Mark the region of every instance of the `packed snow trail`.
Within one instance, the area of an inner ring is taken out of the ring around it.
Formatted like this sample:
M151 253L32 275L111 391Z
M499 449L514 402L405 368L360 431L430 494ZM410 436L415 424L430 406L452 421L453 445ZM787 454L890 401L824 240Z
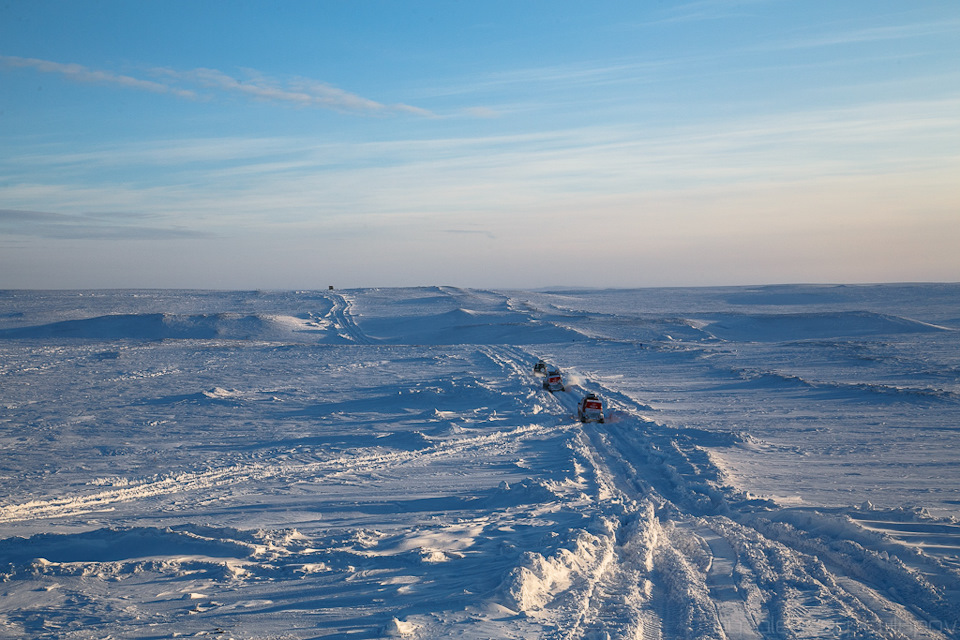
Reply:
M721 576L732 564L739 571L738 598L728 589L710 588L726 636L755 637L760 629L766 636L772 631L790 632L802 638L812 619L843 634L872 632L884 637L932 638L957 629L957 594L949 572L943 573L940 589L933 588L921 572L922 566L909 570L898 555L887 556L887 549L872 551L867 540L837 544L829 532L829 520L811 510L805 523L771 505L756 505L722 484L722 475L709 464L709 458L695 446L682 447L676 439L659 450L651 460L664 464L674 492L667 496L700 523L690 532L704 544L710 557L707 566L707 581L727 582ZM924 597L908 596L914 611L905 608L892 593L922 591ZM634 444L614 433L620 451ZM860 570L865 561L879 565L869 571ZM914 559L906 548L898 552L909 561ZM818 552L830 547L829 560ZM688 519L671 516L679 525Z
M828 539L814 544L824 523L815 512L810 514L810 531L776 524L780 514L776 505L748 500L724 484L722 473L712 464L706 452L679 435L640 417L645 407L630 407L618 393L581 379L578 385L556 393L542 392L562 418L573 415L578 397L588 390L615 400L608 425L582 424L580 459L594 469L598 519L611 533L589 546L577 541L573 547L574 560L547 557L540 561L579 574L580 588L566 581L545 581L546 570L526 569L536 576L512 587L516 593L531 591L530 581L549 593L528 600L514 598L512 605L542 609L542 602L565 601L570 618L554 622L561 628L556 637L592 637L586 633L612 633L603 627L601 611L617 609L615 636L624 632L624 620L649 621L654 611L670 637L708 637L748 639L779 636L820 637L825 633L872 635L879 637L934 638L954 637L957 595L947 579L939 590L918 572L905 569L897 556L888 560L855 543L848 552L834 551L828 566L809 551L818 543L838 547ZM644 550L650 565L636 566L635 555L625 553L619 532L634 514L637 499L658 505L654 527L666 531ZM536 358L503 348L486 350L511 376L531 370ZM860 571L850 574L843 567L862 563L862 553L887 567L874 575ZM912 610L888 595L901 590L924 592L923 606L914 595ZM635 587L650 579L649 596ZM886 572L896 573L896 582L887 582ZM628 603L632 613L624 613L624 603ZM599 554L592 549L598 545L605 550Z
M329 317L333 325L341 336L351 342L358 344L372 344L374 341L367 336L357 325L350 310L352 304L345 295L329 293L328 296L333 303L329 313Z

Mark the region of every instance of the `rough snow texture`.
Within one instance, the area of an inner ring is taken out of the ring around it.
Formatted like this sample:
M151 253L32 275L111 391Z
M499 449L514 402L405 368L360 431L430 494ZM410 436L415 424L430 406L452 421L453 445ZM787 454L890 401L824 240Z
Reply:
M432 288L305 292L0 292L0 638L145 638L211 636L225 638L508 638L779 639L836 638L944 639L960 637L960 424L960 285L889 285L864 287L797 286L679 290L504 292ZM577 400L590 391L605 398L606 424L580 424L574 416ZM531 368L540 357L564 369L566 392L546 393Z

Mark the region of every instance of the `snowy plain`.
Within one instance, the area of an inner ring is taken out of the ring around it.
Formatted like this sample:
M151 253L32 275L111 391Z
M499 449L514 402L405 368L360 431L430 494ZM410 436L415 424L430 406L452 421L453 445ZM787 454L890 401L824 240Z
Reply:
M644 638L911 638L960 638L960 284L618 290L488 291L439 287L290 292L120 291L4 291L0 302L0 638ZM577 401L588 391L601 395L608 411L605 423L581 424L574 416ZM532 371L540 357L563 369L567 389L549 394Z

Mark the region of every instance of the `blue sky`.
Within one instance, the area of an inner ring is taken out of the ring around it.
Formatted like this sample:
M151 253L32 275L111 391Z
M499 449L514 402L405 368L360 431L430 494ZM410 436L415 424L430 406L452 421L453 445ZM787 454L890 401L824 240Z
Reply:
M705 0L690 2L276 2L32 0L0 4L0 288L196 287L229 289L388 286L443 284L483 287L726 285L790 282L960 281L960 9L960 2Z

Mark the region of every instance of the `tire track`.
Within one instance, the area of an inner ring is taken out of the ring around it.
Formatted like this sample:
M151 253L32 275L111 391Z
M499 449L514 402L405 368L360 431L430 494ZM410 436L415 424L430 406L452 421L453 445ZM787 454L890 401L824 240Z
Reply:
M760 640L762 637L758 630L758 622L747 609L745 602L737 587L734 571L739 561L739 556L730 543L718 533L706 526L701 526L696 529L696 533L707 545L712 556L707 571L706 582L714 602L719 620L729 640Z
M619 462L588 443L589 435L574 417L577 400L576 391L550 393L537 387L533 395L541 398L546 406L554 405L558 425L572 432L575 452L593 471L591 493L596 496L598 527L610 529L608 547L599 571L581 576L582 584L570 593L558 594L566 603L562 608L569 612L557 630L547 636L552 639L574 640L590 638L628 638L640 640L660 640L663 636L662 617L654 605L651 578L653 551L659 534L652 503L636 503L630 495L636 493L636 486L623 482L633 476L618 467ZM537 382L531 368L538 358L520 347L485 347L484 353L507 373L531 385Z
M645 500L656 506L656 523L668 532L650 551L654 563L651 571L626 551L626 535L618 534L611 566L593 581L586 596L587 608L554 637L652 637L663 632L649 629L651 616L680 637L713 637L734 640L755 640L766 637L818 637L822 633L931 640L959 637L947 594L939 593L921 576L897 567L897 559L874 553L856 543L848 543L842 531L824 536L816 528L824 523L812 518L809 531L776 524L779 509L769 504L759 513L723 481L723 474L711 461L707 452L680 429L667 429L642 417L643 406L602 385L584 379L581 388L616 400L618 418L603 425L576 423L581 456L596 471L598 498L607 502L606 514L615 514L617 504L625 508L617 517L617 531L628 531L632 515L629 505ZM507 371L522 371L536 359L520 349L499 349L490 355ZM540 392L562 415L575 410L578 394ZM886 568L869 577L862 569L855 575L843 568L861 563L860 553ZM618 629L608 628L603 608L617 611ZM625 636L622 620L637 619L636 632ZM653 580L643 597L637 597L637 582ZM905 602L898 602L897 589L928 596L910 595ZM831 551L826 565L817 554L820 547ZM632 614L623 611L624 603L636 609Z
M338 329L338 333L344 338L351 342L362 345L370 345L377 342L365 334L359 327L353 317L351 310L352 302L343 295L332 293L326 293L327 297L331 300L333 304L329 314L332 323Z
M896 559L887 560L856 544L838 543L835 537L820 538L815 529L822 524L814 518L810 523L811 530L790 533L791 529L768 524L778 516L775 509L761 517L752 509L743 510L741 498L721 482L723 478L704 450L676 431L655 432L657 425L639 418L639 408L629 412L635 416L603 431L596 425L583 425L603 458L622 460L616 468L629 476L620 485L648 486L668 499L681 513L664 512L675 525L688 529L702 541L708 556L703 576L726 637L750 640L761 637L768 631L797 630L812 620L832 620L833 630L848 634L857 629L870 629L883 637L902 637L927 640L950 637L930 628L930 620L955 631L955 622L942 618L945 611L937 595L928 596L932 611L912 611L892 597L890 586L880 573L864 582L866 575L852 576L842 567L858 565L863 552L903 580L903 589L922 590L927 580L895 569ZM832 550L826 567L816 554L818 545ZM762 615L756 601L751 607L745 606L752 591L754 601L765 598ZM590 384L602 395L607 392L601 385ZM834 548L850 549L851 556ZM913 609L920 598L911 597ZM639 461L640 473L631 460ZM757 529L754 523L768 523ZM806 587L797 591L796 583Z

